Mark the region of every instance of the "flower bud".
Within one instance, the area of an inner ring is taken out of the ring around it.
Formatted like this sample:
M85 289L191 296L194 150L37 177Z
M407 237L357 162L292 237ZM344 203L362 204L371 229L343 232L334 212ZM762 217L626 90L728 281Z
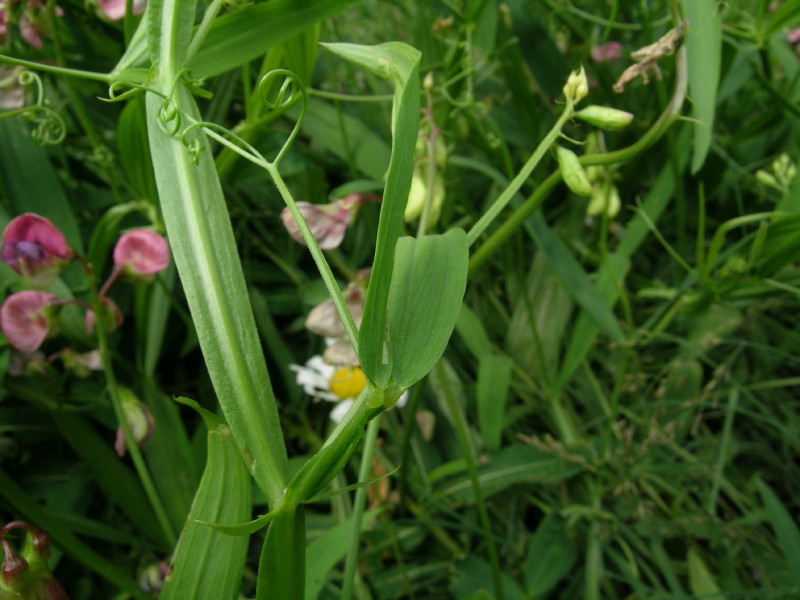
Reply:
M426 182L427 178L418 171L414 171L412 178L408 199L404 215L404 221L409 222L421 216L425 202L428 196L428 191ZM434 186L430 200L431 204L428 210L426 228L431 227L438 221L445 196L445 188L443 178L437 173L434 179Z
M598 63L611 62L618 59L621 55L622 51L622 47L620 43L616 41L611 41L593 48L591 54L594 61Z
M123 315L121 310L115 302L107 297L101 297L101 309L100 320L106 332L111 332L117 329L123 323ZM96 316L93 310L87 310L85 317L85 327L88 335L93 332L96 320Z
M598 186L595 186L586 212L587 216L596 216L605 213L610 220L618 214L621 207L621 201L617 187L608 179Z
M574 105L584 98L585 98L588 93L588 81L583 67L581 65L580 69L572 72L563 88L563 93L566 100Z
M556 148L557 161L565 184L575 193L582 196L590 196L592 193L592 186L589 182L586 174L576 154L567 149L557 145Z
M16 553L7 539L3 538L0 541L2 545L4 556L0 573L0 581L7 590L20 590L27 585L29 570L28 562L23 557Z
M98 8L98 15L110 21L116 21L124 18L126 9L126 0L97 0ZM132 12L134 15L141 14L144 10L146 6L146 0L134 0L132 3Z
M633 119L633 114L613 108L594 105L590 105L580 111L576 112L574 116L598 128L610 131L618 130L627 126Z
M155 424L151 413L146 405L138 399L130 389L118 385L118 391L120 398L122 410L130 433L137 446L143 446L152 437ZM123 428L119 426L117 430L116 440L114 445L117 455L121 457L125 455L126 445Z
M48 219L32 213L26 213L11 220L4 231L2 238L2 261L23 277L35 288L43 288L50 284L72 257L72 252L63 235Z
M57 313L59 308L53 304L55 296L48 293L31 290L14 293L7 298L0 309L0 327L11 345L21 351L26 352L34 352L39 348L46 338L54 334L58 327Z
M116 269L121 269L123 277L133 283L149 283L154 279L155 274L163 270L169 265L170 253L167 241L159 234L153 231L145 229L137 229L126 233L121 236L114 248L113 257Z

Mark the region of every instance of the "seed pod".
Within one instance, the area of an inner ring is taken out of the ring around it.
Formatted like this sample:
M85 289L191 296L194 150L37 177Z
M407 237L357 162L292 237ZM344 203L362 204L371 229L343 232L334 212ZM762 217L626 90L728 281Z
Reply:
M610 131L618 130L625 127L633 121L633 114L620 110L608 107L594 105L590 105L575 113L576 117L598 128Z
M558 164L564 181L571 191L582 196L590 196L592 193L592 187L582 166L576 154L569 150L560 146L556 146L556 152Z

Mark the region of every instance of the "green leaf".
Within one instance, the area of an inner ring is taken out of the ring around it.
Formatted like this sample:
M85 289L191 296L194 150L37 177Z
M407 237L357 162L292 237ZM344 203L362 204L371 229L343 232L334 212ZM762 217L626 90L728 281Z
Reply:
M540 522L528 548L524 568L525 585L527 593L531 596L536 597L543 596L568 574L577 560L577 554L575 544L567 536L566 521L555 512L551 512Z
M350 44L325 44L326 48L339 56L364 67L380 76L391 80L394 86L392 134L392 147L381 209L373 268L369 283L359 337L360 362L367 378L375 387L384 388L389 381L391 366L384 362L384 344L386 331L387 311L393 267L395 248L402 229L404 212L410 188L419 119L419 74L420 52L402 43L391 42L376 46L362 46Z
M205 525L201 521L230 522L240 522L249 515L251 508L251 482L249 474L228 427L219 423L215 428L209 430L206 467L201 480L191 509L173 555L171 574L167 577L159 597L163 600L206 597L211 589L214 597L220 600L234 600L238 597L249 539L245 537L228 536Z
M488 450L494 451L500 447L501 435L504 422L505 410L513 363L506 355L487 354L479 358L476 396L478 409L478 424L484 444Z
M687 552L687 563L690 589L693 594L700 596L705 600L723 600L725 596L719 593L720 589L699 552L693 545Z
M763 502L766 508L770 523L778 539L788 566L789 573L795 586L800 587L800 571L798 567L800 563L800 531L795 520L771 488L760 479L756 482Z
M689 71L688 75L690 96L693 104L693 118L698 121L694 124L693 150L691 166L691 172L695 173L702 167L711 144L721 63L722 35L722 24L717 0L683 0L682 7L688 21L686 40Z
M409 387L426 375L442 355L452 333L465 291L468 267L468 249L465 231L454 229L442 235L427 236L417 239L403 236L397 244L396 263L391 285L389 305L388 341L392 380L404 388Z

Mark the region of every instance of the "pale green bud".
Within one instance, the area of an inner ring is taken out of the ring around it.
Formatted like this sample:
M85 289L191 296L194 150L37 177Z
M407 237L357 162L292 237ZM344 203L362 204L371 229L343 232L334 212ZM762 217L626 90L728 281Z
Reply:
M580 69L572 72L563 88L563 93L566 99L574 104L576 104L588 95L588 81L583 67L581 65Z
M592 193L592 186L589 181L585 171L576 154L569 150L560 146L556 146L556 154L559 167L564 181L571 191L582 196L590 196Z
M609 218L613 218L618 214L621 207L621 201L617 187L611 181L607 180L600 185L594 188L589 204L586 211L588 216L597 216L605 213Z
M598 128L611 131L620 129L626 127L633 119L633 114L628 112L608 107L594 105L590 105L575 113L576 117Z
M755 174L756 180L763 185L779 190L782 190L782 188L775 177L769 173L763 170L758 170Z

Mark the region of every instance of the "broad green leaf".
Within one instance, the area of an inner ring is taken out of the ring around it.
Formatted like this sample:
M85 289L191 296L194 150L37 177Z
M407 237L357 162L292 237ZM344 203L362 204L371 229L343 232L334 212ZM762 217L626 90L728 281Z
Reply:
M256 329L230 219L206 136L197 129L190 136L198 145L196 154L191 154L178 135L170 135L165 129L175 125L174 120L164 124L160 112L165 101L157 94L147 93L147 115L150 146L162 210L174 260L180 276L210 377L227 422L256 481L272 504L284 493L288 465L276 404L260 341ZM181 121L201 120L193 96L179 84L171 99L173 106L185 115ZM164 93L171 93L175 73L159 70L155 84Z
M524 567L524 575L525 587L528 594L535 598L543 596L568 574L577 560L576 544L567 535L566 521L555 512L551 512L540 522L530 542L526 556Z
M465 231L453 229L444 234L427 236L417 239L403 236L397 244L396 261L391 285L389 303L388 341L392 380L404 388L408 388L427 374L441 356L453 331L465 290L468 266L468 250Z
M178 600L207 597L213 589L213 598L221 600L234 600L238 598L249 539L243 536L229 536L215 530L198 521L213 521L219 523L237 523L247 518L251 509L251 482L249 474L228 427L220 422L215 428L209 430L206 466L191 508L171 561L171 573L166 579L159 597L163 600Z
M696 548L692 545L687 552L687 563L690 589L693 594L700 596L705 600L724 600L725 596L720 593L720 589L714 578L700 554Z
M484 444L488 450L493 451L499 449L504 421L506 404L511 377L512 362L506 355L488 354L479 358L476 395L478 411L478 425Z
M798 567L800 563L800 531L794 518L770 487L758 478L756 483L763 502L765 506L770 523L780 543L783 555L786 560L791 578L795 586L800 588L800 571Z
M718 2L714 0L682 0L682 8L688 20L686 40L689 70L689 91L693 106L693 116L697 121L694 125L693 148L691 170L694 174L702 167L711 144L721 64L722 36L722 25Z
M395 250L403 225L403 217L410 187L419 119L419 72L420 52L402 43L391 42L375 46L362 46L350 44L325 44L326 48L339 56L364 67L392 82L394 89L392 135L392 151L387 173L380 215L373 268L369 283L359 337L360 362L369 381L377 387L385 387L389 381L391 366L384 362L384 347L388 305Z

